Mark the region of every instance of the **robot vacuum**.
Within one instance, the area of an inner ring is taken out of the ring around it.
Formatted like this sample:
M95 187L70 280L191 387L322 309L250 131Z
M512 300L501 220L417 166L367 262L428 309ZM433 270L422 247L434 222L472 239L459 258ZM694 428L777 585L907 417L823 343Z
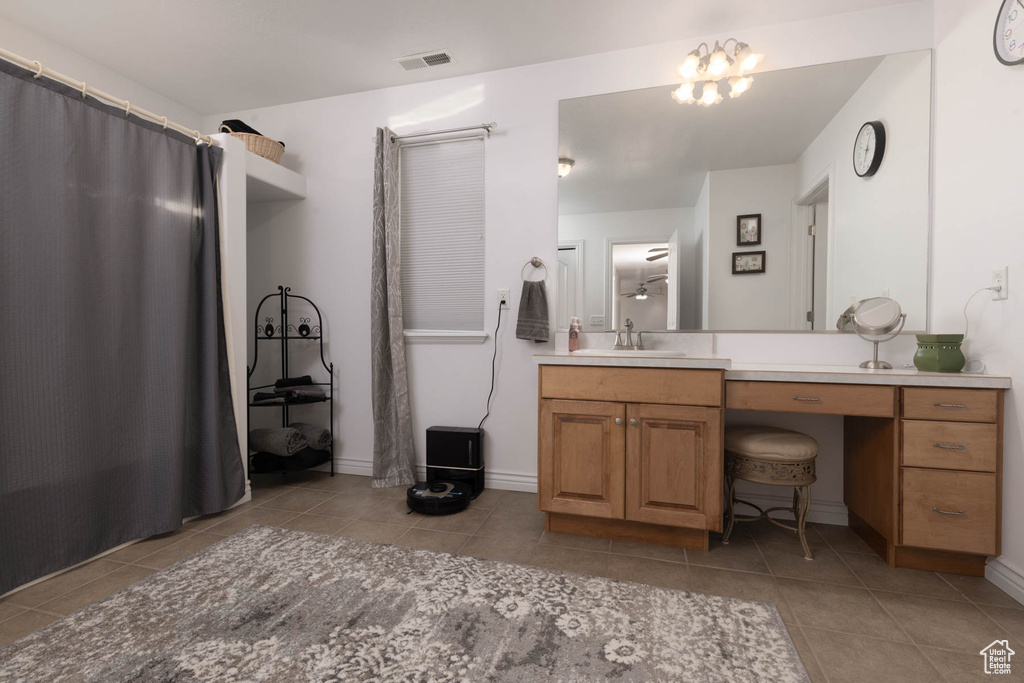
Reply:
M418 482L407 490L407 505L413 511L433 515L443 515L457 513L467 508L472 497L472 488L467 484L462 482L442 481Z

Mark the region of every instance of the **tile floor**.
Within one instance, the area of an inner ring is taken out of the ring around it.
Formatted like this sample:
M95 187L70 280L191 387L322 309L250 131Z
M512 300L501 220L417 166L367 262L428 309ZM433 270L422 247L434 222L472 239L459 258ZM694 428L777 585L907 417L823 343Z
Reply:
M253 500L226 513L193 520L174 533L142 541L0 600L0 646L10 643L254 523L265 524L570 571L772 603L778 608L814 682L985 681L979 649L996 639L1010 638L1010 647L1024 647L1024 607L984 579L886 567L863 542L845 527L814 525L808 536L816 560L804 561L795 535L765 523L739 525L729 546L714 539L710 552L687 550L545 532L543 514L536 511L536 495L488 489L466 511L446 518L407 514L404 488L372 490L366 477L304 472L258 477L253 481Z

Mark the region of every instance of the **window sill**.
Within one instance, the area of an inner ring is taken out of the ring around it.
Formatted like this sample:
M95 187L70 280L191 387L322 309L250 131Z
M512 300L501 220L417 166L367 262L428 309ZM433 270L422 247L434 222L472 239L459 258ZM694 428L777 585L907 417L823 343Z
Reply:
M407 344L483 344L489 337L489 333L482 331L434 330L404 330L403 335Z

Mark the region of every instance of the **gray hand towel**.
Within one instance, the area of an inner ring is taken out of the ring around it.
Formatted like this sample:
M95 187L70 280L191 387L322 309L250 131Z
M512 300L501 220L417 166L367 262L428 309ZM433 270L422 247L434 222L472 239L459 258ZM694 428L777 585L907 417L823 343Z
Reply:
M292 428L266 428L249 430L249 448L255 451L264 452L282 456L291 456L309 445L301 432Z
M326 450L332 445L330 430L307 423L294 422L289 426L300 432L312 448L318 450Z
M539 343L549 341L549 324L548 301L544 281L524 281L517 320L516 335L517 339L532 340Z

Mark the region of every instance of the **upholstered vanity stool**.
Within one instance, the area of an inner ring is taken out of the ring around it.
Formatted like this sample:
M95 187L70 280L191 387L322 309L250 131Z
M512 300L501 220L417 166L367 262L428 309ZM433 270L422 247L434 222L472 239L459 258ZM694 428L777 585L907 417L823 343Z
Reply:
M727 525L721 542L727 545L735 522L765 519L780 527L797 532L807 560L814 559L806 541L805 529L806 519L811 499L810 485L816 481L815 464L818 448L816 440L799 432L767 426L738 426L725 428L725 472L727 488ZM747 501L735 499L735 482L740 479L769 485L794 487L792 508L779 507L764 509ZM768 513L786 509L794 514L796 526L791 526L771 517ZM756 509L760 514L756 516L736 516L735 503L742 503Z

